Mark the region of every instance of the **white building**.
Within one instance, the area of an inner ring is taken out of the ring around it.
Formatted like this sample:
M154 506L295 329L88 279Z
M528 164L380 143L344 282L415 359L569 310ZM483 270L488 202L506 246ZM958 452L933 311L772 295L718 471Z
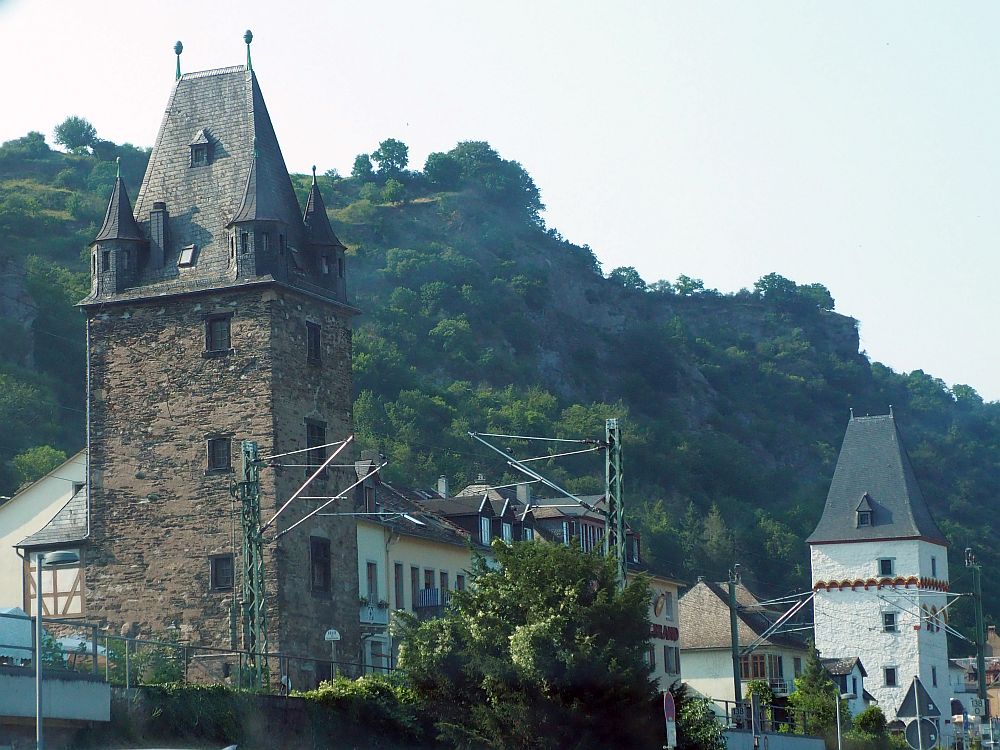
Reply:
M891 723L915 675L943 713L938 728L945 739L951 735L949 711L950 702L949 665L943 611L947 604L948 580L947 541L927 509L892 415L850 419L821 520L810 539L816 646L824 658L860 657L868 673L866 684Z
M35 537L43 537L50 532L43 530L54 526L53 522L58 513L66 517L68 508L85 502L85 453L80 451L37 481L23 488L0 508L0 607L19 607L31 613L33 604L31 586L24 561L27 544ZM67 610L67 597L53 598L52 576L47 576L43 590L47 610L44 614L80 614L77 602ZM63 577L68 583L70 576L63 570ZM53 542L61 541L62 537L51 536Z

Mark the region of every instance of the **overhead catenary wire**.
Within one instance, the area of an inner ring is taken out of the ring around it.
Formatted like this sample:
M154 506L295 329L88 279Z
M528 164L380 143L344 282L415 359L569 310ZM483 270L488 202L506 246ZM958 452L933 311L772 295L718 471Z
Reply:
M527 458L519 459L523 463L550 459L573 455L596 452L602 450L601 445L574 451L570 451Z
M324 462L293 494L281 507L268 522L261 527L260 531L261 535L281 514L305 489L313 480L321 474L339 453L353 441L354 436L350 435L347 439L341 441L340 445ZM319 447L314 447L313 451Z
M487 433L469 432L471 436L493 437L511 439L530 440L554 442L558 442L582 444L593 444L598 441L591 439L570 439L534 436L513 435L497 433Z
M293 455L320 449L346 444L354 439L353 434L344 440L329 443L315 446L311 446L306 448L259 458L259 461L264 462L290 455Z
M274 538L275 541L291 531L299 525L310 518L318 514L336 500L345 498L347 492L360 484L369 476L367 475L360 478L349 486L336 496L330 498L322 505L312 511L286 529L278 533ZM386 466L388 462L384 462L371 472L369 475L377 472Z

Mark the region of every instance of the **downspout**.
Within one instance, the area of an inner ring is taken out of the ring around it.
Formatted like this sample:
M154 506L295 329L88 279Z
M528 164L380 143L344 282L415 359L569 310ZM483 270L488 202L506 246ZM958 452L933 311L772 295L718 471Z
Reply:
M86 533L84 539L89 539L91 530L91 506L92 496L91 473L91 352L90 338L91 318L88 312L86 324L86 396L85 416L86 422L85 443L85 484L87 496L86 501Z

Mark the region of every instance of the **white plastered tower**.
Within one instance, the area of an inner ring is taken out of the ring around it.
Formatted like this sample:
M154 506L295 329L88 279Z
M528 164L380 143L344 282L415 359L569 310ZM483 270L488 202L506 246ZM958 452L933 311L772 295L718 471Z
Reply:
M942 713L938 724L943 742L951 735L947 637L943 626L949 581L946 539L934 521L924 501L892 415L883 416L850 419L821 521L809 539L814 600L815 643L823 658L859 657L868 673L864 684L891 723L914 677L918 677Z

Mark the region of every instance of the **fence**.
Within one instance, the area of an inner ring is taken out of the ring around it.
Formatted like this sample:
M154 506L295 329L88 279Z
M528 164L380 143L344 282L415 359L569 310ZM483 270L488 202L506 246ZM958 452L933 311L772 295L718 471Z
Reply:
M802 709L796 709L790 706L775 704L758 706L757 715L753 717L751 704L749 700L738 703L723 699L711 699L717 708L716 715L725 728L750 730L754 729L763 733L780 733L811 734L810 712Z
M354 661L322 659L272 652L266 654L184 643L174 639L156 640L109 634L95 624L77 620L43 617L41 622L55 632L68 634L58 638L47 631L43 635L41 659L43 667L101 675L109 684L127 687L178 682L196 684L226 684L236 689L261 690L252 684L252 665L263 658L268 666L267 683L271 692L285 693L293 689L310 689L337 675L357 677L366 671L390 672L392 667L381 665L376 669ZM0 612L0 663L35 669L34 617Z

